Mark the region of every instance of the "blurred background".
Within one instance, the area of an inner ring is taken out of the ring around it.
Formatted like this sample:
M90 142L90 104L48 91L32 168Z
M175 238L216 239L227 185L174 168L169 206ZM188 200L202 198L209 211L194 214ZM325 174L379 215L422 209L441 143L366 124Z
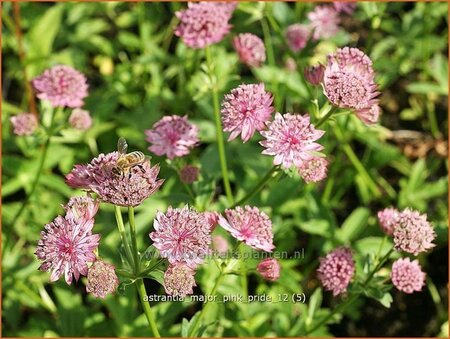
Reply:
M220 210L224 204L217 196L222 193L212 107L208 86L202 67L204 60L203 50L190 50L172 33L177 21L174 12L186 7L185 3L2 3L2 336L16 337L67 336L147 336L148 328L134 289L122 284L119 293L102 301L87 295L83 280L68 287L64 281L48 284L49 274L37 270L39 264L34 253L41 229L63 210L60 206L77 193L64 184L64 177L75 164L88 162L99 153L115 150L118 136L126 137L131 149L148 152L144 132L164 115L185 115L200 128L201 145L184 161L201 166L202 179L193 186L200 200L214 197L209 209ZM211 336L293 336L290 330L296 322L327 313L337 302L327 293L321 294L315 272L319 257L340 243L351 243L360 259L377 249L382 238L376 219L377 210L392 205L400 208L411 207L427 213L438 235L436 248L428 255L418 258L428 276L427 285L422 292L407 296L392 289L392 305L383 304L376 295L358 299L333 326L314 333L323 336L448 336L448 280L448 146L448 3L384 3L359 3L353 15L342 15L339 34L305 49L298 58L305 65L325 61L326 54L346 45L358 47L372 58L381 90L381 105L383 113L379 127L367 128L353 121L345 132L344 142L351 145L382 194L375 196L365 180L340 149L341 140L330 134L322 138L332 161L328 180L318 185L307 185L296 177L287 176L252 199L251 203L264 209L273 217L276 249L290 253L304 248L304 258L282 260L282 277L272 285L252 274L250 278L250 294L306 293L307 303L256 303L249 305L250 321L239 317L239 304L217 304L206 317L213 324L205 334ZM290 71L285 66L290 55L282 33L289 24L306 22L306 15L317 3L240 3L232 18L233 31L222 43L212 46L221 95L240 84L263 81L270 91L276 78L276 95L284 112L304 112L310 110L311 94L301 75L302 70ZM31 188L40 157L44 136L17 137L12 134L10 116L26 111L43 111L42 103L32 95L25 83L55 64L67 64L86 74L90 88L84 108L91 113L95 124L85 133L66 127L54 137L37 190L12 230L11 222ZM164 210L191 201L175 173L162 157L153 156L152 161L161 164L161 177L166 180L162 189L137 209L138 244L143 251L150 243L148 236L157 209ZM244 144L237 140L226 144L234 191L242 195L270 168L272 158L260 155L261 148L256 141ZM281 28L281 32L271 31L275 62L251 71L240 63L231 45L231 37L240 32L252 32L263 38L260 20L268 16ZM162 336L180 336L182 318L190 319L202 305L188 302L163 302L153 305ZM112 206L103 203L96 219L95 232L103 235L99 251L104 258L119 265L120 260L116 249L119 243ZM208 278L215 268L212 264L198 271L196 294L204 294L212 288ZM219 293L236 294L236 277L227 277ZM163 294L164 290L156 281L147 279L147 293ZM316 290L314 304L310 297Z

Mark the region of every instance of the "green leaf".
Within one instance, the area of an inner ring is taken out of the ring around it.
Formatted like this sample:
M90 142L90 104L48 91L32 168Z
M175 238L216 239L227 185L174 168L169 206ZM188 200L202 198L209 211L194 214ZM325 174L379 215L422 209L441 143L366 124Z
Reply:
M358 236L364 229L367 225L367 221L370 214L370 209L363 207L359 207L352 212L347 218L344 222L342 226L337 232L337 238L339 239L344 243L350 242Z
M308 307L308 313L306 321L306 326L310 326L312 324L314 317L314 315L317 309L320 308L322 301L322 289L320 288L316 288L316 289L311 296L310 299Z

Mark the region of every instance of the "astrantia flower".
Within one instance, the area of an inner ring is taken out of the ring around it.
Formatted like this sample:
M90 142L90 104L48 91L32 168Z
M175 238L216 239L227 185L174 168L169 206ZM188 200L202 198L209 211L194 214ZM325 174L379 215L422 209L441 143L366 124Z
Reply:
M263 41L257 36L253 34L249 33L240 34L233 39L233 45L235 49L238 54L241 61L250 67L260 67L262 63L264 63L266 59L265 48Z
M269 120L274 109L272 105L273 98L271 94L265 91L263 83L257 84L241 85L233 90L225 96L221 109L224 131L231 132L228 140L233 140L240 134L244 143L252 137L256 130L260 131L265 127L265 123Z
M187 265L180 263L169 266L164 274L164 287L167 294L173 296L184 297L193 293L193 287L196 286L195 279L194 280L195 271Z
M115 272L115 266L101 260L96 260L88 270L86 290L88 293L92 293L93 296L97 298L105 298L107 294L113 294L116 290L119 284L119 280Z
M177 157L181 157L185 155L189 154L191 148L194 148L199 142L197 126L187 121L187 116L180 117L182 116L172 115L174 116L166 116L154 124L152 129L145 131L147 138L146 140L152 144L149 148L150 151L160 156L165 154L171 160Z
M215 228L217 226L219 215L219 213L215 212L205 211L207 212L203 212L203 214L207 221L210 227L210 231L212 232Z
M297 52L305 47L309 38L311 32L311 28L308 25L296 24L288 26L286 33L286 40L289 47L293 52Z
M88 111L80 109L79 110L78 108L73 110L69 118L69 124L74 128L81 130L86 130L90 128L92 124L92 119Z
M316 6L313 11L308 13L308 18L311 22L311 27L313 30L313 40L325 39L329 38L335 35L340 27L338 27L340 20L338 14L335 9L329 6L322 5L324 6Z
M417 260L412 261L408 258L400 258L394 262L392 266L391 277L394 286L399 290L405 293L410 294L416 291L421 291L423 286L425 285L425 279L426 275L422 270Z
M81 217L77 217L73 214L68 213L65 217L57 216L52 223L47 224L41 234L41 238L38 243L35 254L42 263L39 270L51 272L50 281L52 282L58 280L63 273L66 281L70 285L74 277L77 281L81 275L88 275L88 263L95 261L96 257L93 252L99 245L100 235L91 233L94 225L94 218L88 219Z
M186 165L181 169L179 174L181 182L188 184L192 184L193 182L197 181L199 174L200 169L198 167L191 165Z
M435 239L436 235L431 225L427 220L427 216L411 209L407 208L398 215L393 230L394 243L397 250L404 251L416 255L422 252L425 252L434 247L433 240Z
M323 79L325 68L323 65L320 64L316 66L306 67L304 71L304 75L306 80L313 85L317 85L321 83Z
M228 249L228 241L223 237L219 235L216 235L212 237L212 247L215 252L221 255L223 255L227 253Z
M21 136L24 135L31 135L37 129L38 125L38 121L35 115L30 113L20 113L22 114L15 115L10 118L10 120L13 126L13 130L14 134Z
M310 160L303 162L299 169L299 173L302 178L308 183L314 182L318 182L326 178L327 176L328 165L328 161L324 158L320 157L315 157Z
M47 70L41 75L33 79L33 85L37 92L37 97L40 99L49 101L53 107L68 107L75 108L83 106L83 100L88 94L88 86L84 75L71 67L63 65L57 65Z
M182 11L176 12L176 16L180 19L180 23L174 31L175 35L181 37L187 46L193 48L203 48L220 41L229 33L231 26L228 22L232 13L232 7L221 4L222 3L206 2L201 2L197 3L188 3L188 8Z
M210 253L209 246L211 244L210 225L203 214L190 209L187 205L182 209L174 209L170 206L166 213L158 212L154 221L154 231L150 234L150 238L154 241L154 245L160 252L161 256L168 259L169 263L173 264L182 262L193 268L202 263L206 255Z
M281 267L279 263L276 259L272 258L267 258L263 260L257 265L257 270L260 275L265 279L271 281L275 281L280 277L280 273Z
M70 198L69 202L64 206L63 206L67 216L77 219L79 218L88 219L93 219L98 211L99 205L98 201L89 196L80 196L78 197L74 197Z
M333 54L328 56L328 62L325 69L323 82L324 92L332 104L342 108L354 109L358 117L364 122L369 124L377 122L380 111L376 97L380 94L377 90L377 85L374 80L374 73L371 59L357 48L352 48L346 47L338 50Z
M310 118L308 114L303 115L287 113L283 115L276 113L275 118L272 122L267 123L267 130L261 131L261 135L266 139L259 143L266 148L262 153L263 154L275 156L274 161L274 165L280 165L287 170L293 165L299 168L306 161L310 160L315 157L314 153L322 150L323 146L314 141L318 140L325 132L321 130L317 130L310 122Z
M274 249L273 240L272 223L269 217L263 212L256 207L245 206L244 208L238 206L233 209L228 209L225 211L226 219L220 214L218 224L229 232L235 238L246 243L248 245L253 248L270 252Z
M398 221L397 218L399 217L400 213L401 212L396 209L391 207L390 208L386 208L378 212L377 217L378 215L378 220L381 227L384 232L389 235L392 236L394 228Z
M102 154L95 158L87 165L75 165L74 169L66 176L66 183L70 186L76 188L81 188L85 190L95 192L101 201L108 202L115 205L124 206L135 206L139 205L147 198L155 192L162 184L164 180L158 180L159 166L157 165L151 167L150 161L146 160L141 165L130 168L129 173L117 174L113 172L113 168L116 167L120 154L117 152Z
M345 292L355 272L355 267L352 255L351 250L347 248L338 248L328 254L327 254L325 258L320 258L320 264L318 270L317 268L318 277L325 289L329 291L332 291L334 296L338 295Z
M344 12L348 14L352 14L356 7L356 2L346 2L336 1L332 3L336 11L340 13Z

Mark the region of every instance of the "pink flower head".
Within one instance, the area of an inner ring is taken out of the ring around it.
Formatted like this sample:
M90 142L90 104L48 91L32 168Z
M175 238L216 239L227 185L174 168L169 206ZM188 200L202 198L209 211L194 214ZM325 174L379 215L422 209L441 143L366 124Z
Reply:
M154 221L154 230L149 236L154 241L154 245L160 252L161 256L168 259L169 263L173 264L178 263L184 263L193 268L202 263L206 255L210 253L209 245L211 244L210 225L207 221L203 213L199 213L190 208L186 205L183 209L174 209L170 206L166 213L158 212Z
M397 209L390 207L382 210L377 213L379 223L383 231L388 235L392 236L393 234L394 227L397 223L398 222L397 218L399 217L400 213Z
M391 277L394 286L399 290L405 293L410 294L416 291L421 291L423 286L425 285L425 280L426 274L422 270L417 260L412 261L408 258L400 258L394 262L392 266Z
M71 67L63 65L57 65L47 70L41 75L33 79L33 85L37 92L37 97L42 100L48 100L53 107L68 107L75 108L83 106L84 102L83 100L88 94L88 86L84 75Z
M15 115L10 118L13 127L13 131L15 135L23 136L24 135L31 135L36 130L38 126L38 122L37 118L34 114L28 113L20 113L22 114Z
M159 165L151 166L150 161L146 160L140 165L129 168L129 173L116 174L113 170L116 166L120 155L117 151L106 154L101 154L86 165L75 165L74 169L66 176L66 182L69 186L95 192L101 201L121 206L135 206L139 205L159 188L164 181L157 178L159 171Z
M240 34L233 39L233 46L238 54L241 61L242 62L250 67L259 67L265 62L266 58L266 50L263 41L257 36L253 34L249 33Z
M191 48L204 48L220 41L229 33L231 26L228 21L231 17L233 9L229 5L225 5L221 3L207 2L201 2L197 3L188 3L188 8L182 11L176 12L176 16L181 20L179 24L174 31L175 35L181 37L186 45Z
M357 5L357 3L355 2L348 2L335 1L333 4L335 10L340 13L344 12L349 15L353 13Z
M197 166L190 165L186 165L181 169L179 174L181 182L185 183L186 184L191 184L198 180L198 178L200 170Z
M115 272L115 266L106 262L102 260L96 260L88 270L87 279L86 291L91 294L95 297L104 299L107 294L112 294L116 291L119 284L119 280Z
M404 209L396 219L396 222L394 226L393 233L395 248L402 251L416 255L422 252L425 252L434 247L433 240L435 239L436 235L431 225L427 220L426 214L422 214L409 208Z
M257 270L260 275L265 279L271 281L276 281L280 277L280 273L281 267L279 263L276 259L272 258L266 258L261 261L257 266Z
M229 248L228 242L225 238L219 235L216 235L212 237L212 247L214 251L220 255L223 255L227 253L228 251L228 246Z
M374 80L375 75L372 66L372 62L369 57L357 48L352 48L346 47L338 50L333 54L328 56L328 62L325 69L323 84L325 94L332 104L342 108L348 108L356 110L356 114L363 122L371 124L377 122L380 112L376 97L380 94L377 90L377 85Z
M215 212L205 211L207 212L203 212L203 214L206 219L208 224L209 224L211 233L214 230L218 223L219 213Z
M304 162L302 164L299 168L299 173L302 178L308 183L321 181L327 177L328 162L325 158L321 157L313 157L312 159Z
M197 126L187 121L187 116L182 116L173 115L164 117L154 124L152 129L145 131L147 138L146 140L152 144L149 148L150 151L160 156L165 154L169 160L189 154L191 148L194 148L199 142Z
M93 219L98 211L99 205L98 201L89 196L81 196L77 197L71 197L67 205L63 206L67 216L77 219Z
M313 30L313 40L325 39L329 38L335 35L340 27L338 27L340 20L338 14L335 9L329 6L323 6L316 6L313 11L308 13L308 18L311 22L311 27Z
M306 80L313 85L319 85L323 80L325 68L323 65L320 64L316 66L306 67L304 71L304 75Z
M257 84L241 85L231 91L229 94L225 95L221 110L222 116L222 120L224 127L224 131L231 132L228 141L233 140L240 134L244 143L252 137L256 130L260 131L265 127L265 123L269 120L274 109L272 105L273 98L271 94L265 91L263 83Z
M318 152L322 150L323 146L315 142L317 140L322 137L325 132L321 130L317 130L310 122L310 116L307 114L303 115L287 113L283 115L276 113L275 118L272 122L266 123L268 129L260 132L265 139L259 143L266 149L261 154L271 155L275 156L274 161L274 165L279 165L288 170L293 164L298 168L302 166L303 162L308 161L315 157L314 152Z
M192 268L182 263L177 263L177 264L169 266L164 274L164 286L165 290L168 295L177 296L182 298L193 293L193 287L197 285L194 278L195 272Z
M341 247L336 249L328 254L327 254L325 258L320 258L320 264L318 270L317 268L318 277L325 289L333 292L333 296L336 296L346 291L347 288L355 272L355 267L351 251L350 249Z
M89 129L92 125L92 119L88 111L77 108L72 111L72 112L69 118L69 123L73 128L81 130L85 130Z
M290 49L295 53L299 51L305 47L308 41L311 31L310 26L301 24L294 24L287 27L286 34L285 33L287 43Z
M256 207L245 206L244 208L238 206L233 209L229 209L225 210L226 219L220 214L218 224L229 232L235 238L246 243L246 244L255 249L271 252L275 248L273 244L272 222L267 215Z
M46 225L44 230L41 233L41 238L38 243L35 253L38 259L43 262L39 268L43 271L51 272L50 281L53 282L59 279L63 273L67 283L70 285L74 277L77 282L81 275L88 275L88 263L96 261L96 257L93 252L97 249L101 235L91 233L94 225L94 218L86 218L87 213L80 217L72 213L67 213L66 217L57 216L54 221Z

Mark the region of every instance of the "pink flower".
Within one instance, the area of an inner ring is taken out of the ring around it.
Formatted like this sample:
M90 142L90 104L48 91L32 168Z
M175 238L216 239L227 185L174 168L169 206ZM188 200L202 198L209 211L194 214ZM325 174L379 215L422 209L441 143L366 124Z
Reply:
M308 18L311 22L311 27L313 30L313 40L325 39L329 38L335 35L340 27L338 27L340 20L338 14L335 9L329 6L316 6L313 11L308 13Z
M112 294L116 291L119 284L119 280L115 272L115 266L106 262L102 260L96 260L88 270L87 278L86 291L91 294L95 297L104 299L107 294Z
M325 68L323 65L320 64L316 66L306 67L304 70L304 75L306 80L313 85L319 85L323 80Z
M266 59L265 48L263 41L257 36L253 34L249 33L240 34L233 39L233 46L237 52L241 61L242 62L250 67L260 67L264 63Z
M342 108L347 108L354 109L358 117L364 122L369 124L377 122L380 112L376 97L380 94L377 90L377 85L374 80L375 76L370 58L357 48L352 48L346 47L338 50L333 54L328 56L328 63L325 69L323 82L324 92L332 104Z
M15 135L23 136L24 135L30 135L34 133L38 126L38 122L37 118L34 114L28 113L20 113L22 114L15 115L10 118L10 120L13 126L13 131Z
M203 214L207 221L210 227L210 231L212 232L215 228L217 226L219 215L219 213L215 212L205 211L207 212L203 212Z
M210 253L209 245L211 244L210 225L203 214L195 211L186 205L183 209L174 209L170 206L166 213L158 212L154 221L154 230L149 236L154 241L154 245L160 252L161 256L168 259L169 263L173 264L178 263L184 263L193 268L202 263L206 255Z
M228 34L231 27L228 21L231 17L233 9L231 6L220 3L208 2L201 2L197 3L188 3L188 8L182 11L176 12L176 16L181 20L175 31L175 35L181 37L186 45L191 48L204 48L212 44L219 42Z
M188 122L187 116L180 117L182 116L173 115L164 117L154 124L152 129L145 131L147 138L146 140L152 144L149 148L150 151L160 156L165 154L171 160L177 157L181 157L185 155L189 154L191 148L193 148L199 143L198 132L198 127Z
M232 90L229 94L225 95L221 110L222 116L222 120L224 127L224 131L231 132L229 141L234 139L240 134L244 143L252 137L256 130L260 131L265 127L265 123L269 120L274 109L272 105L273 98L271 94L265 91L263 83L257 84L242 85Z
M69 118L69 123L73 128L81 130L86 130L90 128L92 124L92 119L88 111L77 108L72 111L72 112Z
M431 225L427 220L426 214L422 214L409 208L404 209L396 219L396 222L393 229L393 233L395 249L416 255L422 252L425 252L434 247L433 240L435 239L436 235Z
M333 296L336 296L346 291L347 288L355 272L355 267L351 251L350 249L341 247L336 249L328 254L327 254L325 258L320 258L320 264L318 270L317 268L318 277L325 289L333 292Z
M287 27L286 36L287 43L290 49L295 53L304 48L308 41L311 32L311 28L307 25L298 24L294 24Z
M218 224L229 232L235 238L246 243L248 245L253 248L270 252L275 248L273 244L272 222L267 215L256 207L245 206L244 208L238 206L233 209L229 209L225 210L226 219L220 214Z
M263 260L257 265L257 270L260 275L265 279L271 281L276 281L280 277L280 273L281 267L279 263L276 259L272 258L267 258Z
M377 213L379 223L383 231L388 235L392 236L394 228L398 221L397 219L400 215L400 211L394 208L390 207L391 208L386 208L378 212L378 215Z
M63 65L57 65L47 70L41 75L32 80L33 85L37 92L37 97L42 100L48 100L53 107L67 106L73 108L81 107L84 103L83 100L88 94L88 86L84 75L71 67Z
M229 248L228 242L225 238L219 235L216 235L212 237L212 247L214 251L220 255L223 255L227 253L228 251L228 246Z
M165 290L168 295L177 296L182 298L193 293L193 287L196 286L195 279L194 280L195 271L188 266L182 263L177 263L177 264L169 266L164 274L164 286Z
M315 157L310 160L303 162L299 169L299 173L302 178L308 183L321 181L327 177L328 162L325 158L319 157Z
M67 205L63 206L67 216L77 219L93 219L97 213L99 206L99 202L91 197L89 196L81 196L77 197L71 197Z
M101 235L91 233L94 225L94 219L86 217L91 216L90 212L77 214L69 211L65 217L57 216L54 221L46 225L44 230L41 233L41 238L38 243L35 254L42 263L39 270L51 272L50 281L53 282L59 279L63 273L67 283L71 284L73 277L78 281L80 275L88 275L88 263L94 262L97 259L93 251L97 249ZM83 207L71 207L79 210Z
M200 169L198 167L191 165L186 165L181 169L179 174L181 182L185 183L186 184L191 184L198 180L199 173Z
M314 126L310 123L310 118L308 114L303 115L287 113L283 115L276 113L275 118L272 122L266 122L267 130L261 131L261 135L266 139L259 143L266 148L262 153L263 154L275 156L274 161L274 165L279 165L288 170L293 164L298 168L302 166L303 162L308 161L315 157L314 152L318 152L322 150L323 146L315 142L317 140L322 137L325 132L321 130L316 130Z
M101 154L86 165L75 165L74 169L66 176L66 182L69 186L95 192L101 201L121 206L135 206L139 205L159 188L165 180L157 179L159 171L159 165L151 166L150 161L147 160L139 166L135 166L130 169L128 174L117 174L113 172L113 168L115 167L120 156L118 152L112 152L107 154Z
M399 290L405 293L410 294L416 291L421 291L423 286L425 285L425 279L426 275L422 270L417 260L412 261L408 258L400 258L394 262L392 266L391 277L394 286Z
M344 12L349 15L353 13L357 5L357 3L355 2L346 2L336 1L332 3L336 11L340 13Z

